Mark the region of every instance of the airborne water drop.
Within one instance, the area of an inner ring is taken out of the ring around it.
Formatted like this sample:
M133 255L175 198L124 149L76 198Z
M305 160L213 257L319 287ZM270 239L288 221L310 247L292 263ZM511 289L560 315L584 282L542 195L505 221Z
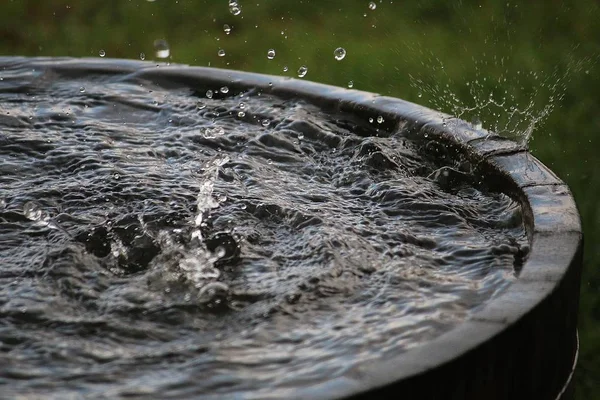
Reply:
M334 52L334 56L336 60L340 61L344 59L346 55L346 50L343 48L341 47L337 47Z
M298 77L302 78L307 75L308 69L308 68L304 65L300 67L297 72L298 76Z

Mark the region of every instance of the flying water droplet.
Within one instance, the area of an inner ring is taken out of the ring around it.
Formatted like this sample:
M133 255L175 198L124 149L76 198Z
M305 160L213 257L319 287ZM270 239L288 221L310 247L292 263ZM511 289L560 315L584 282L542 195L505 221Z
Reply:
M269 49L267 53L267 58L270 60L274 59L276 54L274 49Z
M353 88L354 84L355 83L351 80L352 81L349 81L347 86L349 87L347 88Z
M197 104L197 109L201 110L205 108L206 108L206 104L200 101L198 101Z
M262 126L264 127L268 127L270 123L271 122L267 119L263 119L261 122Z
M206 97L210 99L214 98L213 97L213 91L209 89L209 90L206 91Z
M105 50L101 49L99 52L99 56L101 57L105 57L106 53Z
M217 53L217 54L219 57L223 57L227 54L226 53L224 49L219 49Z
M145 53L141 52L139 56L140 60L144 61L146 56L145 57Z
M85 87L80 87L79 92L81 93L85 93Z
M229 88L226 86L224 86L220 88L220 92L224 94L227 94L229 92Z
M170 50L169 45L167 41L163 39L158 39L154 41L154 45L155 53L157 58L168 58L170 55Z
M474 117L472 120L472 124L475 129L482 129L482 122L480 118L478 117Z
M369 9L371 10L375 10L377 6L375 2L371 1L368 6Z
M238 115L239 118L241 118L245 117L245 112L243 111L239 111L237 115Z
M297 72L298 77L302 78L305 77L308 71L308 68L304 65L300 67Z
M237 16L238 15L241 13L241 8L237 1L235 0L229 0L229 9L230 13Z
M377 122L380 124L384 122L384 118L382 116L378 116L377 118Z
M344 48L340 47L337 47L334 52L334 56L336 60L340 61L345 58L346 54L346 50Z
M283 72L288 72L289 69L288 66L284 66L283 68Z
M228 35L230 34L232 29L231 28L228 24L224 24L223 28L224 32Z

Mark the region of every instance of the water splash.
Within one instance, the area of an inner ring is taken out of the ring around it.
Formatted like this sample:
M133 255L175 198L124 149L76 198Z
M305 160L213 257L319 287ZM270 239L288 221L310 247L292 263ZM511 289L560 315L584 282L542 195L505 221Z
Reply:
M526 148L532 138L534 131L542 125L558 104L563 99L567 89L567 84L573 74L582 70L584 61L573 62L562 72L557 69L549 73L523 70L512 71L506 68L500 73L494 75L488 67L488 62L473 60L476 72L474 77L461 83L455 82L445 74L443 64L437 57L431 56L428 64L432 70L441 72L442 80L439 76L427 79L420 76L409 75L411 87L417 89L419 98L424 97L430 107L449 113L455 117L470 121L475 129L486 129L494 133L514 140ZM504 64L508 61L503 58L498 63Z

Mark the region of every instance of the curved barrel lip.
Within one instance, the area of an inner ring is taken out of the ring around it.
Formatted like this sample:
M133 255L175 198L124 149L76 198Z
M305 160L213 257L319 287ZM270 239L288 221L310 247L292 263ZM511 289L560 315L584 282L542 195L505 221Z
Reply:
M162 64L130 60L87 58L36 58L0 57L0 75L3 67L14 67L26 62L27 66L58 73L81 71L123 75L123 79L149 80L160 85L193 85L204 84L227 85L231 89L255 88L280 97L298 97L321 106L360 115L381 116L399 126L409 125L428 138L454 144L494 174L505 177L512 187L511 191L522 200L531 248L518 279L500 295L489 302L469 318L449 331L426 343L384 361L360 364L339 378L296 390L292 395L304 398L334 398L352 396L430 371L455 359L474 351L484 343L501 334L510 325L526 317L547 298L552 295L571 269L580 268L576 261L580 251L582 232L578 211L568 187L550 170L518 144L454 117L404 100L297 79L221 69Z

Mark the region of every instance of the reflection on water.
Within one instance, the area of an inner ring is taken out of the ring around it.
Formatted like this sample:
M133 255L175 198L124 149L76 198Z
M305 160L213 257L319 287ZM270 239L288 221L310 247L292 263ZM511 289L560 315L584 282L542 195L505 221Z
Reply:
M72 76L35 70L24 64L3 67L0 85L0 259L0 340L4 365L0 377L16 392L62 399L74 394L85 396L177 398L195 396L288 397L295 386L305 386L339 377L361 362L395 354L433 338L464 320L472 311L510 284L528 248L519 206L507 196L470 184L468 174L419 154L423 143L379 130L381 121L362 121L350 115L329 115L300 100L283 100L254 91L238 92L221 86L168 90L131 77L73 71Z

